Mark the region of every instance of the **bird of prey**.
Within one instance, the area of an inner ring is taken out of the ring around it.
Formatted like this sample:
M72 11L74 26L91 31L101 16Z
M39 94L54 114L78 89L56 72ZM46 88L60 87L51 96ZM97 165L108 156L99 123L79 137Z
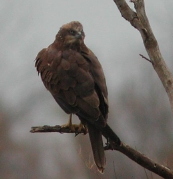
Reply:
M108 96L104 73L100 64L97 58L91 50L85 45L84 41L85 35L82 24L77 21L73 21L62 26L57 34L54 42L50 45L39 52L36 58L35 66L36 66L38 72L41 76L42 81L47 89L52 95L61 108L69 115L76 114L79 118L81 122L81 126L84 126L88 131L91 143L95 163L99 171L102 173L105 169L106 161L103 144L102 137L102 129L107 126L108 110ZM69 127L73 128L70 116Z

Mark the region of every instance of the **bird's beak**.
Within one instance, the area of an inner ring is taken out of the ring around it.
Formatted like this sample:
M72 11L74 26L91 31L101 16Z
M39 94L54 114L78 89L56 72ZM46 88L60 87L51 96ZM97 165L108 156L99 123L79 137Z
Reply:
M75 35L76 39L82 39L82 34L83 33L79 32Z

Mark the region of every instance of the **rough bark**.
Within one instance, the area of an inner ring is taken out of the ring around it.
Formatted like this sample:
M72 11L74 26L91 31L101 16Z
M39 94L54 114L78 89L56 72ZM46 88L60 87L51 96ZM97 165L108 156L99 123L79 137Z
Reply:
M173 77L163 58L159 48L159 46L155 37L153 33L148 19L145 11L145 7L144 0L132 0L130 1L134 3L134 5L136 12L133 11L128 5L125 0L114 0L114 1L118 8L123 18L130 22L131 25L139 31L142 37L145 48L152 63L153 67L158 75L167 93L170 103L173 114Z

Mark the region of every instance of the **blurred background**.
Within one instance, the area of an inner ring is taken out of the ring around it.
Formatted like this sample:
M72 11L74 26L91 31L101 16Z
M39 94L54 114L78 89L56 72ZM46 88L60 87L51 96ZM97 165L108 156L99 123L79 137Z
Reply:
M106 151L107 165L104 175L98 173L96 168L93 164L93 160L88 135L79 135L76 137L72 134L57 134L53 133L33 134L29 132L32 126L65 124L70 117L63 112L43 85L35 70L34 61L37 54L42 48L46 47L53 42L56 34L62 25L71 21L76 20L80 21L83 25L86 36L85 42L88 47L92 49L103 66L108 86L110 111L108 122L123 142L135 148L154 160L173 169L173 121L168 98L162 84L150 63L140 57L139 53L147 57L140 34L126 21L121 16L116 6L113 1L100 0L99 2L91 0L86 1L82 0L48 0L32 0L28 1L18 0L15 1L11 0L6 1L0 0L0 39L1 45L0 52L1 56L0 61L0 172L0 179L64 179L68 178L73 179L102 179L115 178L119 179L152 178L156 179L160 178L135 163L125 156L116 151ZM172 60L173 56L173 16L172 12L173 4L172 0L163 1L161 0L153 1L145 0L146 6L146 10L151 26L159 44L163 56L172 73L173 73L173 64ZM128 4L133 8L133 3ZM78 118L74 117L77 124Z

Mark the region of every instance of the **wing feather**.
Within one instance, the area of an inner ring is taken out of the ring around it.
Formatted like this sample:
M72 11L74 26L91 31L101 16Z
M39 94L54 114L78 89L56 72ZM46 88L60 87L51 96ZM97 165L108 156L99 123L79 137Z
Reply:
M104 74L101 66L97 58L92 51L87 48L84 43L84 37L85 37L82 26L79 22L73 20L73 22L63 25L58 33L54 42L49 46L38 53L35 64L37 70L41 77L44 84L46 88L50 91L54 98L64 111L69 114L74 113L77 115L84 125L88 126L90 138L94 156L95 162L99 170L103 172L106 163L102 139L102 133L99 131L106 126L106 122L108 114L108 104L107 95L108 97ZM77 32L82 32L81 39L76 38L69 33L69 29L74 28Z
M82 111L88 115L90 119L95 119L95 121L99 118L100 114L100 112L98 108L94 108L90 106L92 105L90 105L83 100L82 98L78 97L76 101L77 105L81 111Z
M66 112L68 108L75 113L75 112L80 110L80 115L78 112L79 118L82 113L86 114L94 120L98 119L100 115L107 117L107 114L104 113L108 113L107 96L107 91L103 72L100 64L97 59L91 51L88 51L88 53L83 53L81 54L75 51L71 50L59 51L55 50L51 45L47 49L43 49L38 55L36 59L36 63L35 64L38 71L41 75L43 82L46 87L52 94L61 107L62 107Z

